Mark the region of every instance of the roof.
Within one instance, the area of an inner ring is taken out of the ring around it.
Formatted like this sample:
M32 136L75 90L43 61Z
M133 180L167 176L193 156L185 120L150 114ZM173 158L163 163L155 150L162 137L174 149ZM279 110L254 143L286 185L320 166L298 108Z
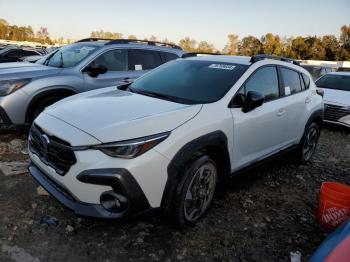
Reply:
M250 61L251 57L247 56L239 56L221 55L207 55L205 56L199 56L186 58L186 59L195 60L211 61L216 62L220 62L233 63L249 65L252 63Z

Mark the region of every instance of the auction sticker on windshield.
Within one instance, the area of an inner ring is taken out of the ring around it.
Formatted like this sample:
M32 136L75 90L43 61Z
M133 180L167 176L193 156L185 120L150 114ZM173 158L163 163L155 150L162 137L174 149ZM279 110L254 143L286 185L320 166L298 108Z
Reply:
M228 70L232 70L237 66L225 64L211 64L210 66L209 64L209 68L217 69Z

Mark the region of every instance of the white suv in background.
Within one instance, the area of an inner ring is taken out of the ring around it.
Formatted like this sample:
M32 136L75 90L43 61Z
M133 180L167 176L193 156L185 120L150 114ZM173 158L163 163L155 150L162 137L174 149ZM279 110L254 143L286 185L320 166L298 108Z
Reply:
M111 87L80 94L63 100L46 109L35 121L31 129L29 141L29 151L32 162L29 168L32 175L41 185L64 205L79 215L114 219L137 214L157 207L174 217L179 225L194 224L205 212L211 203L217 183L244 169L272 156L295 148L295 155L305 164L314 153L320 132L320 126L323 116L323 97L317 93L315 85L307 71L286 59L261 55L252 57L216 56L194 57L174 60L148 73L134 82L117 87Z

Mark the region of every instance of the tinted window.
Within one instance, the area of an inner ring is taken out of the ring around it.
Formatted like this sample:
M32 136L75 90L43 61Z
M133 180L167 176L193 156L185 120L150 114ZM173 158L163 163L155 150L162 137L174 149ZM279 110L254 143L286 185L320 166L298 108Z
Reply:
M108 71L127 71L128 69L127 56L127 50L120 49L118 50L111 50L104 53L94 60L91 64L94 65L102 65L106 67Z
M307 89L305 88L305 84L303 79L300 73L299 72L299 76L302 90L303 90Z
M245 91L246 95L249 91L255 91L260 93L265 96L265 101L267 101L275 99L279 97L279 88L277 72L276 67L264 67L255 72L251 78L245 83Z
M179 58L179 56L173 53L161 52L159 52L161 56L162 60L163 63L168 62L175 59Z
M146 50L129 50L129 70L148 70L157 67L162 64L161 60L160 55L158 52Z
M319 87L323 88L336 89L341 90L350 91L350 76L342 75L330 74L328 74L324 76L316 81L316 85Z
M21 55L25 56L40 55L38 52L34 51L27 50L23 50L23 54Z
M19 58L23 56L23 54L22 50L13 50L9 51L6 55L9 57L14 58Z
M241 76L248 66L229 63L196 60L184 59L169 62L154 70L140 78L130 85L131 90L135 92L146 92L154 94L161 98L165 96L171 97L177 102L186 104L207 103L214 102L222 98Z
M310 86L310 80L309 76L308 76L305 74L301 74L304 81L305 87L307 90Z
M295 71L289 69L283 68L281 68L281 70L284 82L285 94L285 95L294 94L299 92L302 90L299 76L299 73Z

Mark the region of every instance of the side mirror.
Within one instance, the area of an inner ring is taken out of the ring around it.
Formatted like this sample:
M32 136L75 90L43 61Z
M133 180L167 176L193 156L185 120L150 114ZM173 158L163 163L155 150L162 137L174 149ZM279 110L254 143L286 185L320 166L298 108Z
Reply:
M90 77L97 77L98 75L106 73L108 70L105 66L97 64L95 65L91 65L85 68L84 71L85 72L87 72Z
M256 108L261 106L264 102L264 97L261 93L254 91L249 91L246 96L246 97L242 110L245 113L251 111Z

